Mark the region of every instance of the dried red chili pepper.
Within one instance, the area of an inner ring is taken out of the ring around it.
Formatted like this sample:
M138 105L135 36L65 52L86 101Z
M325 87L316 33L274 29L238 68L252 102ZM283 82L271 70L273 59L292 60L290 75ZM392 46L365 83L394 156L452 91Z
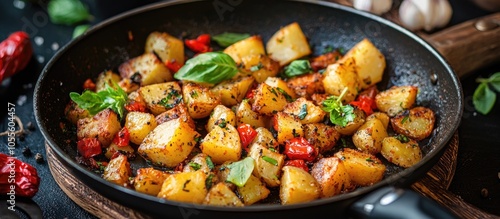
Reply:
M15 195L17 196L32 197L38 192L40 181L36 168L32 166L17 159L7 156L6 154L0 153L0 194Z
M98 155L102 153L102 149L101 144L98 140L97 138L83 138L77 142L77 149L80 154L85 158L90 158L94 156Z
M285 147L284 153L288 158L292 160L299 159L307 161L312 161L317 157L318 153L318 152L312 144L307 141L308 140L303 137L296 137L291 139L286 142Z
M27 33L22 31L18 31L13 33L6 39L0 43L0 83L5 78L7 78L11 76L25 68L29 62L32 56L33 52L32 46L29 37Z
M251 125L243 123L244 124L239 125L237 129L239 134L242 145L242 147L246 150L248 150L248 146L253 140L257 135L257 131L251 127Z

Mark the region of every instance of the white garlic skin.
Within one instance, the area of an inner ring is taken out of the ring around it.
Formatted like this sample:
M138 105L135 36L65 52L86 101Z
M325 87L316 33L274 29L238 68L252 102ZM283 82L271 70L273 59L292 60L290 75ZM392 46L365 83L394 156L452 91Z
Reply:
M389 11L391 9L393 1L391 0L353 0L353 7L359 10L361 10L370 12L374 14L380 15L384 13Z
M404 0L401 4L399 10L400 20L403 25L407 28L413 31L423 29L427 31L432 31L433 29L442 27L449 23L452 15L452 10L451 6L447 0Z

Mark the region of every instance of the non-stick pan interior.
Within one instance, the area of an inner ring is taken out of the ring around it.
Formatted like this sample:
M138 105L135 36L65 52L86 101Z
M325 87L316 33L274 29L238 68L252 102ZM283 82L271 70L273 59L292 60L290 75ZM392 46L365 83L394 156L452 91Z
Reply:
M123 62L143 53L146 37L151 31L164 31L179 37L194 37L202 33L217 34L229 32L260 34L265 42L279 28L292 22L298 22L308 38L315 54L321 54L325 46L340 47L347 50L365 37L370 39L386 57L387 63L386 76L379 88L385 88L395 85L415 85L419 87L418 104L432 108L437 114L436 128L431 138L424 143L423 152L425 156L420 164L405 170L392 166L389 176L379 184L408 184L424 171L421 169L441 151L458 126L462 110L462 97L459 81L445 62L435 51L422 40L404 29L373 15L327 2L277 1L253 0L251 1L214 1L164 2L138 9L112 18L94 27L85 34L67 45L51 60L42 73L37 84L35 92L35 109L38 124L51 147L74 169L74 173L96 190L106 190L106 194L122 193L120 197L133 197L143 201L142 204L130 204L142 210L148 209L140 206L153 203L159 206L169 204L178 205L178 203L161 200L119 187L107 182L73 161L76 154L74 146L67 144L59 126L65 105L69 100L69 92L74 91L81 92L83 81L88 78L95 78L102 70L115 68ZM372 188L367 188L353 193L296 206L305 207L336 202L367 192ZM283 205L271 207L253 207L243 211L253 211L284 209ZM228 208L208 207L202 209L224 210ZM431 80L434 74L438 80ZM151 211L161 214L157 209ZM232 209L227 211L241 211Z

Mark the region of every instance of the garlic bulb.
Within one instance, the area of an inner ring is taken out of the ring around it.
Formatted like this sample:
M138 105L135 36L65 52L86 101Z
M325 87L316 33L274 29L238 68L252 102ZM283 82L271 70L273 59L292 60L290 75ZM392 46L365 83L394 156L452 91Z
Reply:
M390 10L392 6L392 0L353 0L353 7L359 10L367 11L375 14L380 15Z
M450 21L452 13L452 9L448 0L404 0L401 4L399 10L400 20L403 25L407 28L413 31L416 30L424 29L428 31L445 26Z

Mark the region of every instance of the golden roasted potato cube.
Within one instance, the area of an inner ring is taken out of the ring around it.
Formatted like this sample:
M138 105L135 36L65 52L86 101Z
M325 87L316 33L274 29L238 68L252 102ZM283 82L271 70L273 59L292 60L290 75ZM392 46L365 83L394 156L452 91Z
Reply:
M224 81L218 84L210 90L216 95L221 96L221 103L226 106L232 106L242 101L245 96L247 92L252 86L255 80L252 76L237 77L239 78Z
M317 72L328 67L328 65L333 64L340 60L342 57L342 55L338 49L336 49L336 50L319 55L314 57L309 60L312 68L314 72Z
M387 113L391 118L403 110L412 108L416 100L416 97L419 89L415 86L394 86L381 92L376 95L375 100L377 107L380 111Z
M311 74L307 74L291 78L287 81L287 86L291 89L299 96L304 97L308 99L309 98L314 94L319 93L324 93L325 89L323 83L323 75L318 73L313 73Z
M364 124L366 120L366 116L364 112L355 107L354 110L355 117L353 121L347 123L345 127L337 126L335 126L335 129L340 133L343 135L353 135L358 129L360 127Z
M199 153L192 158L190 160L184 167L182 172L188 172L201 171L207 174L207 177L211 172L214 164L209 156L203 153Z
M70 100L66 106L64 111L66 119L73 124L77 125L78 120L85 118L91 117L90 112L89 114L88 110L83 109L76 104L76 103L71 100Z
M282 93L287 93L283 95L285 95L285 98L287 94L289 97L289 99L293 99L297 98L297 94L289 87L288 88L287 82L282 79L278 77L268 77L265 81L266 84L272 87L278 88L278 92L279 91Z
M208 193L203 202L203 204L218 206L231 206L240 207L244 206L244 205L235 193L224 183L220 182L221 183L218 183L210 189Z
M188 110L189 115L194 119L198 119L203 118L209 116L212 111L215 107L221 103L221 97L213 92L205 86L194 83L185 83L182 88L182 92L185 104Z
M303 137L304 133L303 132L302 124L300 123L299 119L292 115L282 112L277 112L272 118L272 127L276 132L277 137L276 138L279 144L285 144L287 140L289 140L296 137Z
M154 115L149 113L139 112L129 112L126 117L125 122L125 127L129 130L130 136L130 141L133 143L138 145L141 144L144 139L157 125Z
M421 140L426 138L432 133L435 121L435 117L434 113L431 109L424 107L414 107L408 111L404 111L400 113L394 117L390 119L391 125L395 132L407 136L416 140Z
M150 33L147 38L145 48L145 53L153 53L157 55L162 61L164 63L168 61L183 64L185 60L184 49L184 45L183 41L164 32L155 31Z
M380 120L386 129L388 128L388 123L389 125L390 118L386 113L382 112L374 112L366 118L367 121L375 118Z
M244 100L238 105L237 106L235 111L237 123L236 127L242 124L249 124L254 128L261 127L265 127L266 125L266 118L262 115L252 110L252 108L248 101Z
M178 82L168 82L162 83L149 85L141 87L138 92L146 104L147 108L156 116L174 107L178 104L182 102L183 98L182 97L182 90Z
M235 43L226 48L223 52L231 56L236 63L240 63L242 62L242 58L247 56L254 55L264 55L266 54L264 46L261 37L257 35L255 35Z
M345 148L340 151L334 154L341 160L353 183L360 186L369 186L374 184L382 180L384 176L386 168L382 161L372 154L348 148Z
M303 127L304 133L304 137L319 150L319 153L324 153L333 149L340 138L341 134L332 126L327 125L322 123L316 123L312 124L305 124Z
M278 61L281 66L284 66L288 64L292 61L311 54L312 52L310 48L309 43L299 24L297 22L293 22L293 23L281 28L268 40L266 46L266 50L272 59Z
M211 157L212 161L217 164L221 164L227 161L236 161L240 160L242 148L240 140L239 134L235 127L227 123L225 127L216 126L205 136L200 145L201 151Z
M131 92L137 91L140 87L140 85L136 83L134 83L131 79L127 78L124 78L118 82L118 86L120 87L128 94L133 93Z
M131 59L121 64L118 68L121 77L124 78L139 77L141 82L140 85L142 86L160 83L168 82L173 80L173 76L169 70L165 65L155 54L151 53L146 53ZM134 76L137 72L140 76Z
M166 172L152 168L153 167L150 167L146 168L140 168L137 170L137 174L134 180L133 186L136 191L147 194L155 196L159 193L163 184L163 183L170 174Z
M186 159L196 145L196 139L201 135L186 122L179 118L165 122L159 125L149 133L139 146L138 153L145 159L151 161L154 165L169 167L174 167Z
M96 84L96 92L98 92L106 89L106 87L105 85L107 84L112 87L115 85L113 84L120 82L121 79L119 75L110 70L106 71L105 71L99 74L95 84Z
M207 132L210 132L214 127L215 126L220 126L224 127L227 124L231 124L232 126L236 126L236 117L235 112L223 105L219 105L214 108L214 109L209 118L207 122L206 127Z
M121 127L120 121L116 113L110 109L105 109L94 116L90 118L85 118L78 120L77 125L77 136L78 140L85 138L92 138L97 137L103 148L108 147L111 143L115 135L120 131Z
M276 88L269 85L265 83L260 83L255 90L254 101L252 105L252 110L262 114L271 116L277 112L282 111L287 103L286 97Z
M283 173L281 177L281 182L279 196L280 196L281 204L286 205L293 204L302 203L314 200L320 198L321 191L318 183L314 177L310 174L301 168L293 166L284 166L282 169Z
M317 106L311 101L310 101L303 97L300 97L293 102L289 103L284 107L283 112L296 116L300 121L302 124L306 124L317 123L322 122L325 116L326 116L326 112L322 110L322 108L318 106Z
M207 176L204 172L200 171L193 172L184 172L172 174L166 178L162 185L161 189L157 196L157 197L162 198L169 200L183 202L198 204L202 204L208 192L205 183Z
M253 145L261 145L267 148L277 150L279 145L275 138L273 136L271 132L267 129L263 127L259 127L254 130L258 133L257 134L250 144L249 146L250 150L252 146L253 148Z
M311 170L311 175L315 178L318 183L321 190L321 197L331 197L342 193L351 190L353 186L349 175L341 160L336 157L329 157L327 158L322 158L317 162L313 166Z
M237 190L245 205L250 205L255 203L261 200L266 198L270 193L270 191L261 180L256 177L252 175L251 174L249 178L243 187L237 187Z
M155 117L157 124L159 124L175 119L179 118L185 122L186 122L194 129L196 128L194 120L193 120L189 114L185 105L182 102L178 104L173 108L168 110L160 114Z
M357 74L359 80L360 89L364 89L381 81L383 76L386 65L385 57L375 46L369 39L365 38L349 50L339 62L343 62L351 58L353 59L356 66Z
M257 83L261 83L265 81L269 77L275 77L279 73L280 67L279 63L273 60L264 54L257 54L253 55L242 57L243 68L245 72L249 72L255 79Z
M109 162L104 171L103 175L103 179L116 184L122 186L126 187L129 183L129 179L132 175L131 169L130 168L130 164L128 161L127 157L124 155L120 154L115 158L109 161Z
M250 149L249 154L255 161L255 165L253 173L256 176L266 183L267 186L272 187L276 187L280 185L281 170L284 164L285 160L285 155L278 153L280 152L273 151L261 145L253 145Z
M380 152L382 145L382 140L388 136L386 129L380 120L374 118L367 121L356 131L352 137L353 142L356 147L360 150L369 153L373 154L377 154Z
M414 165L419 162L422 158L422 153L418 144L415 140L406 138L403 137L401 140L395 137L386 137L382 142L382 147L381 152L382 156L390 162L402 167L408 168Z
M326 93L337 96L340 96L344 89L347 88L347 91L342 100L343 103L348 103L354 100L358 94L358 90L360 90L360 87L356 70L356 64L352 58L346 60L343 62L338 62L328 66L323 74L324 76L322 81Z
M135 158L135 150L129 145L123 146L119 146L114 143L111 143L106 149L105 156L106 158L111 159L116 152L118 152L122 154L127 156L127 158Z

